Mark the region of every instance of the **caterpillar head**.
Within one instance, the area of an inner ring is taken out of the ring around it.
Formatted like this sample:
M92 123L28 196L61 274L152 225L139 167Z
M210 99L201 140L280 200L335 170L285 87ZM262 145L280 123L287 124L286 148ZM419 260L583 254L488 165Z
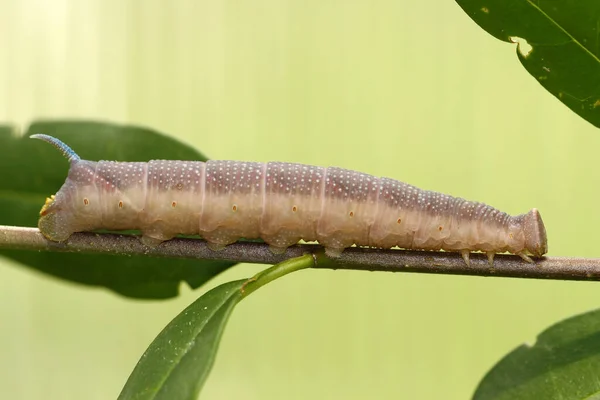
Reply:
M531 211L524 215L523 224L523 228L525 240L525 250L534 256L539 257L545 254L548 250L547 237L545 228L540 214L538 210L534 208Z
M58 242L67 240L72 233L85 230L97 219L97 207L88 207L97 196L92 180L95 169L95 162L81 160L77 154L65 144L57 139L47 135L37 134L30 137L43 140L56 146L70 162L69 174L65 182L58 192L47 199L40 212L40 218L38 222L38 228L47 239Z
M69 221L65 221L65 213L61 211L60 201L57 202L57 198L55 194L46 199L46 201L40 212L40 218L38 222L38 227L43 235L50 240L60 242L65 240L74 232L69 228L70 224Z

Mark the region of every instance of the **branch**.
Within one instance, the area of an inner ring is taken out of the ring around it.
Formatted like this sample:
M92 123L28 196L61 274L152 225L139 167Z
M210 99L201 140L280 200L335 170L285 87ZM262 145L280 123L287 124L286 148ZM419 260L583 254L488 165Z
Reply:
M64 252L102 253L118 255L144 255L156 257L202 259L254 263L273 264L308 253L314 254L316 263L315 268L362 270L371 271L408 272L463 275L595 281L600 279L600 259L553 257L544 257L536 260L533 264L525 262L518 256L500 254L495 257L494 266L490 267L484 254L471 253L471 265L467 266L459 254L448 252L434 252L356 248L346 249L338 259L332 259L325 256L320 245L301 244L290 247L285 254L278 255L271 253L267 244L252 242L240 242L227 246L223 251L211 251L204 240L177 238L163 243L155 248L145 247L135 235L84 233L75 233L64 243L57 243L49 241L35 228L4 226L0 225L0 249L42 250Z

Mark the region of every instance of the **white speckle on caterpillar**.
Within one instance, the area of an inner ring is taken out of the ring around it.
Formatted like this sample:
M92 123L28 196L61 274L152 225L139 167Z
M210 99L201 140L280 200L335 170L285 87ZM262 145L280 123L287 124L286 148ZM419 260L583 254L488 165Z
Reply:
M346 247L354 245L384 248L398 247L412 249L457 251L469 266L471 250L485 252L491 265L495 253L510 252L530 261L529 255L539 257L547 252L546 232L539 212L535 208L526 214L511 216L487 205L417 188L398 181L334 167L325 168L280 162L261 163L229 161L210 161L206 162L157 160L142 162L89 161L80 159L67 145L47 135L32 135L55 145L68 158L71 164L67 179L57 194L47 200L40 213L39 229L49 240L64 242L72 233L97 229L124 230L138 229L143 233L142 242L152 247L179 234L203 236L211 249L219 250L241 238L251 239L262 238L277 254L301 240L317 241L324 246L329 256L338 257Z

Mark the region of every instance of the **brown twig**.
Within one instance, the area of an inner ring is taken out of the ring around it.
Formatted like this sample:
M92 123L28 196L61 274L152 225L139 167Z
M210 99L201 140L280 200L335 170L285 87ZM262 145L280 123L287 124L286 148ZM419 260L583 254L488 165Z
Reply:
M324 255L319 245L301 244L289 248L285 254L273 254L265 243L240 242L227 246L223 251L211 251L203 240L178 238L163 243L155 248L146 247L133 235L87 233L74 233L66 243L57 243L49 241L35 228L4 226L0 225L0 248L46 251L93 253L103 253L119 255L142 254L155 257L205 259L267 264L275 264L287 259L309 253L316 254L316 268L425 273L547 279L578 280L600 280L600 259L549 257L536 259L534 263L527 263L517 256L507 255L497 255L491 268L484 254L471 254L471 266L466 265L459 254L447 252L431 252L358 248L350 248L345 250L340 258L332 259Z

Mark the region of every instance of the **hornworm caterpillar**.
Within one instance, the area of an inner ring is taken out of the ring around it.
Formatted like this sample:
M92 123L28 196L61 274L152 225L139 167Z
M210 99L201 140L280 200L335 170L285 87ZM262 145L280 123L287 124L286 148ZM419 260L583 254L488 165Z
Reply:
M326 168L281 162L185 161L154 160L147 162L88 161L82 159L64 143L48 135L39 134L30 136L54 144L70 161L68 177L56 195L47 200L41 211L38 226L45 237L53 241L65 241L72 233L97 229L122 230L136 229L142 231L142 240L146 245L155 246L180 234L202 236L213 250L217 250L242 238L250 239L261 238L277 253L301 240L317 241L324 246L328 255L339 256L344 249L354 244L382 248L398 247L412 249L459 251L468 265L470 251L486 252L491 265L495 253L511 252L532 263L529 255L539 257L547 252L547 237L540 214L535 208L526 214L511 216L487 205L417 188L398 181L334 167Z

